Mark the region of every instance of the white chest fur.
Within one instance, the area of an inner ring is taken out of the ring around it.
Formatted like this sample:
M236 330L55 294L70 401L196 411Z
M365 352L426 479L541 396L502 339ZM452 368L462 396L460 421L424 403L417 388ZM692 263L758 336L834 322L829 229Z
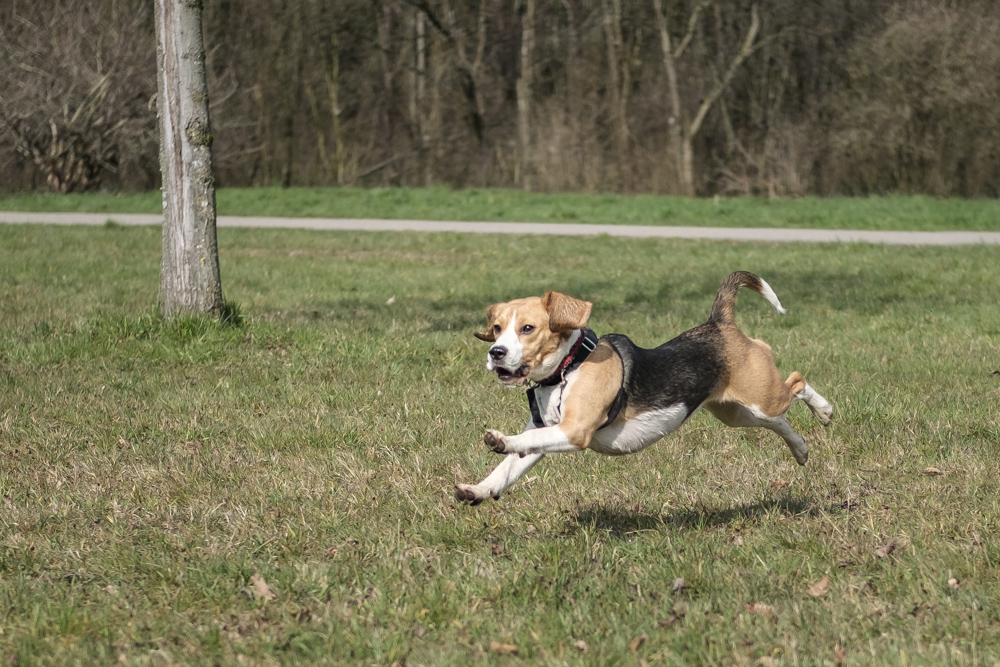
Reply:
M564 398L569 394L577 377L576 372L568 376L564 383L548 386L540 386L535 388L535 397L538 409L543 422L547 426L554 426L562 420L562 407Z

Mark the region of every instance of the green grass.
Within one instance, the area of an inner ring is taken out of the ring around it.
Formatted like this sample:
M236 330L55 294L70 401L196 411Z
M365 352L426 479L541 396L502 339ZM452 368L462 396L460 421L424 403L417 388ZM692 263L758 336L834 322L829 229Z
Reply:
M945 230L1000 231L1000 200L940 200L927 197L816 198L786 199L742 198L700 199L647 195L541 194L499 189L393 188L386 189L324 188L260 188L252 189L220 189L217 196L220 215L417 219L476 221L561 222L618 224L936 231ZM132 194L100 194L58 195L42 193L0 193L0 210L21 211L60 211L110 213L159 213L161 209L160 192Z
M1000 661L1000 376L999 282L994 249L762 244L221 229L219 235L225 295L240 306L243 323L162 322L155 316L160 238L153 228L2 226L0 236L0 662L7 664L605 664L833 665L841 649L849 665L994 665ZM477 481L499 461L480 442L487 426L514 433L526 418L523 392L502 389L483 371L484 345L472 337L491 302L556 288L594 302L593 329L626 332L648 347L704 320L723 275L734 269L754 270L769 281L790 313L779 317L754 293L742 293L736 310L742 328L772 344L782 371L798 370L835 405L835 422L823 429L800 404L789 415L812 446L809 464L801 469L772 432L727 429L702 413L671 437L640 454L611 460L591 453L548 457L500 501L464 508L451 501L455 481ZM274 592L273 601L255 595L251 576L259 573ZM512 656L491 652L491 641L516 645ZM807 591L826 575L830 588L819 598ZM894 539L895 551L881 558L875 551Z

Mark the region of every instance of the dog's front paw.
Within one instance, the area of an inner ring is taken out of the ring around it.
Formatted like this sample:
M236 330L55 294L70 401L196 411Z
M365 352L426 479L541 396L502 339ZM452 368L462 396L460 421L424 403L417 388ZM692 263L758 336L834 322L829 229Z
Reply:
M501 432L490 429L484 435L484 442L488 448L497 453L505 453L507 444L505 436Z
M485 499L477 495L473 487L467 485L461 484L455 486L455 497L457 501L474 506L479 504Z

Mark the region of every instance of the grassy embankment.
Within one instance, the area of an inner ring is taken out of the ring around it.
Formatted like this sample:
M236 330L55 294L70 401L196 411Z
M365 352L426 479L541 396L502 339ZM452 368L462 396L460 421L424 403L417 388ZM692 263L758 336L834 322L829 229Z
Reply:
M342 189L320 188L220 189L217 196L220 215L416 219L474 221L565 222L617 224L937 231L942 230L1000 231L1000 200L941 200L925 197L905 197L768 199L750 198L703 200L647 195L536 194L513 190L477 189L455 191L444 188ZM55 195L41 193L15 194L0 192L0 210L160 213L160 193Z
M160 241L154 228L64 228L0 225L0 661L18 664L316 662L336 664L835 664L995 664L1000 658L1000 412L1000 324L995 249L761 244L220 229L224 293L242 306L243 324L162 323L154 316ZM790 312L780 317L753 293L742 293L736 310L743 329L773 345L782 371L800 370L835 405L835 422L822 429L799 404L790 415L813 449L808 467L797 467L780 439L768 432L727 429L702 413L664 442L636 455L613 460L588 453L549 457L501 501L470 508L452 503L452 484L481 478L499 460L480 443L484 427L516 432L527 414L522 392L502 390L483 372L484 346L471 336L490 302L556 288L594 302L593 329L626 332L648 347L703 320L722 276L741 267L768 279ZM254 574L268 582L273 600L254 592ZM518 647L501 656L491 642Z

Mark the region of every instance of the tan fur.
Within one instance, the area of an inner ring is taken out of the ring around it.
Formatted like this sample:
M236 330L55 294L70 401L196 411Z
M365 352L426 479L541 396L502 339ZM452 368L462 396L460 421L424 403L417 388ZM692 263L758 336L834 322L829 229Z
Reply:
M570 331L581 328L588 321L593 304L556 292L548 291L543 296L540 304L547 314L549 319L549 327L551 331L558 332Z
M770 417L777 417L787 411L795 395L804 389L806 384L801 374L795 370L783 381L775 363L771 348L763 341L749 338L734 325L722 325L720 329L724 339L724 354L728 371L711 397L710 402L737 403L747 406L755 406L764 414Z
M589 318L592 308L592 303L584 301L557 292L547 291L543 297L529 297L490 305L487 309L487 327L483 333L476 332L473 336L488 342L495 342L497 333L505 329L514 312L518 312L518 325L530 324L538 330L544 329L555 333L567 333L584 326Z
M563 416L560 426L564 431L573 446L579 449L587 449L593 435L606 421L608 412L616 397L622 381L622 365L617 355L609 344L602 342L596 348L581 367L563 409Z

